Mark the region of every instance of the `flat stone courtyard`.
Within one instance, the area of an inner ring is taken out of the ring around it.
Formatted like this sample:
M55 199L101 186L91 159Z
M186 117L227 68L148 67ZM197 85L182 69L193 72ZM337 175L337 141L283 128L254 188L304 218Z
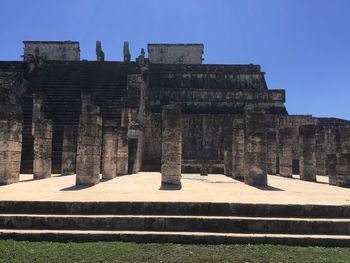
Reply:
M90 187L82 186L75 186L75 175L62 176L54 174L50 179L34 180L32 174L21 174L19 183L10 185L0 186L0 201L10 200L27 201L146 201L169 202L213 202L246 203L291 204L313 204L336 205L350 205L350 188L344 188L328 185L328 178L323 176L317 176L317 182L308 182L299 180L296 176L292 179L268 175L268 187L254 187L220 174L211 174L207 176L201 176L197 174L182 174L182 189L160 188L161 174L156 172L142 172L132 175L120 176Z

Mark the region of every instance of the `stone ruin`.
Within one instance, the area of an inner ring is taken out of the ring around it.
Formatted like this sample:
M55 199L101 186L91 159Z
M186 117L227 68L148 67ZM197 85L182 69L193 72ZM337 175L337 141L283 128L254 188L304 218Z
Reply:
M0 61L0 184L18 183L20 173L33 173L35 179L49 178L52 173L76 174L76 185L91 185L99 183L101 179L111 179L121 175L137 173L141 171L160 171L162 185L181 185L181 173L197 173L202 175L221 173L252 186L268 186L268 174L290 178L295 174L300 174L300 180L316 181L316 175L328 176L330 185L350 186L350 121L334 118L319 118L308 115L290 115L285 107L285 90L268 89L264 74L259 65L219 65L203 64L203 44L148 44L148 59L143 49L135 62L131 60L128 41L123 44L123 62L105 61L100 40L96 42L97 61L80 60L79 42L24 41L24 61Z

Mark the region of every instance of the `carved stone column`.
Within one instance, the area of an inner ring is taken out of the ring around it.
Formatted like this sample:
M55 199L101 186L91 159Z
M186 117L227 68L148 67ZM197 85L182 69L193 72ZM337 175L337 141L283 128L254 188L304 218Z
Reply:
M181 185L181 169L182 147L182 132L181 113L181 109L173 105L163 106L162 117L162 159L161 164L162 184L166 184Z
M350 186L350 127L341 127L336 130L335 143L336 141L336 185L344 187L345 186Z
M277 136L275 131L268 131L267 134L267 173L272 175L276 175L277 155Z
M77 127L74 125L65 125L64 128L62 150L61 175L66 175L75 174L76 172L76 161L77 139Z
M20 169L21 158L22 136L22 124L20 120L1 119L0 122L0 185L9 184L15 183L19 181Z
M293 152L293 128L287 127L283 128L279 128L279 146L280 147L279 152L279 168L280 176L285 177L292 178L292 174Z
M116 177L117 173L117 148L118 138L115 121L107 120L109 121L105 121L104 125L103 134L103 148L102 171L102 178L105 179L111 179Z
M52 154L52 130L53 126L50 120L45 119L35 123L34 130L34 154L33 169L34 179L43 179L51 177L51 170L52 162L51 158Z
M98 184L100 180L100 168L101 156L102 134L102 118L100 115L100 111L99 107L89 104L85 105L81 104L86 108L82 108L82 112L79 119L79 124L77 146L76 174L76 185L85 185Z
M232 167L233 169L232 158L232 125L228 124L227 123L227 127L225 127L224 134L224 174L227 176L232 177L232 171L233 173Z
M120 127L118 130L118 137L117 156L117 175L123 175L128 174L128 128L126 127Z
M326 145L325 136L325 130L323 127L319 126L317 126L316 131L316 148L315 153L316 151L316 170L317 168L316 174L321 175L325 175L327 174L326 169L326 150L325 143Z
M245 184L254 185L266 186L267 184L266 156L267 152L266 131L266 117L263 109L257 108L248 109L246 115L246 130L245 139L246 143L245 150L245 165L246 171L244 179Z
M315 153L316 147L316 131L314 125L305 125L299 127L300 152L299 162L300 162L299 168L300 174L300 179L307 181L316 181L316 151Z
M245 139L244 124L244 120L242 119L237 119L233 121L232 136L232 175L234 179L240 180L244 180L245 168Z

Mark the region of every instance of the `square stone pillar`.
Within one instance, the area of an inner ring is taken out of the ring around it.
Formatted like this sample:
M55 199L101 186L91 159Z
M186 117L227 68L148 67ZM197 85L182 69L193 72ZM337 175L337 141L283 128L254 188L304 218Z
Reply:
M35 124L41 120L45 119L44 118L43 103L43 96L40 94L33 94L33 99L32 118L32 134L34 137L35 133Z
M316 174L319 175L327 175L326 162L327 157L326 154L326 150L325 143L326 145L325 134L325 130L323 127L317 126L316 131L316 151L315 149L316 155L316 170L317 168Z
M102 145L102 118L100 115L100 111L99 107L90 104L86 106L85 111L82 107L82 114L80 115L79 122L77 145L76 172L76 185L91 185L98 184L100 180L101 147Z
M337 149L336 144L336 132L335 128L329 128L325 130L326 151L327 163L327 174L329 178L329 184L332 185L337 185L337 176L336 165L337 161L336 154Z
M22 125L21 121L17 120L1 119L0 122L0 185L5 185L18 182L20 173L21 154L22 144Z
M300 179L307 181L316 181L316 130L314 125L305 125L299 127L300 152L299 159L299 163Z
M266 159L267 151L266 128L266 118L264 110L260 108L253 108L247 110L245 118L246 118L246 129L245 140L246 144L245 149L245 165L246 171L244 179L244 182L249 185L267 186L267 180Z
M116 122L111 120L107 120L104 124L103 131L103 141L102 174L102 178L105 179L111 179L116 177L117 173L117 150L118 136L116 128Z
M336 178L335 185L339 186L346 187L350 186L350 127L340 127L336 129L335 139L336 153Z
M182 126L181 109L174 105L168 105L163 107L162 114L162 153L161 164L162 184L166 184L181 185L181 176L182 142Z
M61 175L66 175L75 174L76 172L76 161L77 139L77 127L74 125L65 125L64 128L63 139L62 148Z
M292 178L293 172L292 174L293 153L293 128L289 127L284 127L286 128L280 128L279 131L279 170L280 176L290 178Z
M35 123L34 130L34 154L33 169L34 179L43 179L51 177L51 170L52 162L51 158L52 154L52 130L53 126L50 120L45 119Z
M271 131L271 130L267 132L267 173L272 175L276 175L277 155L277 135L275 131Z
M232 159L232 125L228 124L228 126L224 128L224 175L231 177L232 177L232 166L233 168Z
M233 121L232 134L232 177L235 179L240 180L244 180L245 168L245 135L244 120L242 119L237 119Z
M118 134L117 153L117 158L116 162L117 170L117 175L124 175L128 174L128 128L126 127L120 127L118 130Z

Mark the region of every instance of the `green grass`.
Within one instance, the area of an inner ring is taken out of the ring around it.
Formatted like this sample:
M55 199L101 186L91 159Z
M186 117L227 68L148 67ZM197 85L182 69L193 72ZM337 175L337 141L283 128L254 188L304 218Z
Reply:
M315 262L319 263L324 262L350 262L350 248L299 247L271 245L192 245L170 244L145 244L114 242L69 243L16 241L11 240L0 240L0 262L32 262L96 262L202 262L282 262L293 262L304 263Z

